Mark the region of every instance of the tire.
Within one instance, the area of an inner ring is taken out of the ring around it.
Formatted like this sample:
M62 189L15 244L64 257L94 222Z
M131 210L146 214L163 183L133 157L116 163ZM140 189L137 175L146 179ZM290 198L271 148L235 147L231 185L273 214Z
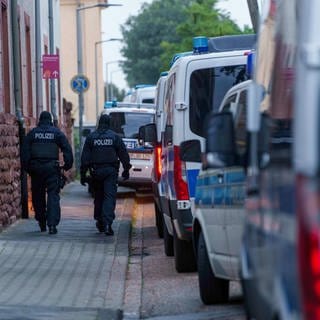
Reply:
M197 267L192 242L190 241L180 240L177 236L175 229L174 230L173 243L174 247L175 267L177 272L192 272L196 271Z
M164 249L166 256L172 256L174 255L173 242L173 238L169 233L165 222L163 219L163 233L164 245Z
M163 238L163 220L162 213L159 209L156 203L154 203L155 211L155 215L156 225L157 231L159 238Z
M198 247L198 255L197 260L200 295L202 302L207 305L219 303L224 303L228 301L229 295L229 281L224 279L217 278L214 274L211 268L205 243L204 237L202 231L199 236Z

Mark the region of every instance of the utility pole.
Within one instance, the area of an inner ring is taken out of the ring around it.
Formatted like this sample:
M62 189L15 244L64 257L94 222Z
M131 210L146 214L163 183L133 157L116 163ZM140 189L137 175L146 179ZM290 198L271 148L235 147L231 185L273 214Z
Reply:
M260 14L259 13L259 9L257 0L247 0L248 7L254 32L257 33L259 28L259 18Z

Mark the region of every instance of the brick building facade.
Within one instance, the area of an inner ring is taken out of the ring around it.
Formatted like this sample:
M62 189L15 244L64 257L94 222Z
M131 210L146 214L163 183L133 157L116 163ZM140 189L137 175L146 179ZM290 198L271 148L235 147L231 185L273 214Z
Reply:
M60 42L59 8L60 4L59 0L44 1L40 0L0 0L1 9L0 16L0 49L2 53L0 57L0 146L1 150L0 157L0 230L7 225L22 217L27 217L28 212L32 215L30 204L30 193L28 189L29 182L25 173L21 172L20 159L20 146L24 136L37 123L39 114L44 110L53 111L56 116L58 126L64 131L72 145L72 135L73 121L71 117L72 106L66 102L62 104L60 80L42 79L42 54L59 54ZM69 179L74 178L74 170L69 175Z

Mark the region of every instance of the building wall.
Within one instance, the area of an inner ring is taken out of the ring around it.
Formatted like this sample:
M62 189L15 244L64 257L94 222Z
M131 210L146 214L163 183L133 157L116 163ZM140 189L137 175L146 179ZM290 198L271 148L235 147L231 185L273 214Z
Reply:
M107 3L107 1L89 0L85 1L69 0L60 0L61 9L60 13L61 17L61 63L63 72L62 77L62 96L74 105L73 114L77 126L78 124L79 115L78 102L78 94L73 92L70 85L70 82L73 76L78 74L77 56L76 8L80 5L85 7L99 3ZM95 43L101 40L101 8L94 8L79 10L80 19L82 23L82 43L83 67L84 75L88 77L90 83L90 87L84 94L84 114L83 121L84 125L91 125L96 123L96 88L95 80L96 76L95 71ZM97 44L98 86L98 93L100 112L103 107L104 101L103 65L102 64L102 46Z
M45 91L45 81L41 79L37 86L37 69L41 62L36 60L36 24L35 7L38 2L40 6L41 15L40 30L41 54L44 53L44 43L49 40L48 1L40 0L17 0L17 6L19 25L19 44L21 56L20 66L21 80L21 105L15 105L16 100L14 94L14 57L12 35L11 12L14 8L11 0L0 0L2 7L2 15L0 15L0 49L2 53L0 61L0 170L0 230L17 219L21 217L27 201L31 194L24 186L26 175L21 171L20 160L20 145L25 133L35 126L39 115L42 110L50 110L49 105L43 102L49 100ZM67 134L70 141L72 136L72 121L70 114L73 106L69 105L63 109L60 102L61 108L60 126ZM59 0L53 0L54 8L53 18L55 27L55 47L59 49L60 45L59 13L60 5ZM43 101L37 104L37 91L41 93ZM8 49L7 60L3 60L6 42ZM62 100L58 85L56 89L57 99ZM10 100L3 99L5 92L10 92ZM3 14L7 6L7 21L5 21ZM18 112L21 107L21 118ZM9 90L4 90L7 86Z

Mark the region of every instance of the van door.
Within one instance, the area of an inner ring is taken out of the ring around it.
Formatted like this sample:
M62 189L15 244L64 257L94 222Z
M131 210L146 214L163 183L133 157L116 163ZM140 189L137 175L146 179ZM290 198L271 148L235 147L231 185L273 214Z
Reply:
M230 257L230 261L233 277L234 278L239 278L239 263L240 247L242 238L245 213L244 208L245 190L244 185L245 177L244 166L246 162L247 147L246 138L246 120L247 98L247 90L245 89L237 94L236 104L230 103L224 108L224 112L228 110L232 112L234 116L236 145L239 163L236 166L225 168L225 183L226 187L225 198L225 225L228 248L228 256Z

